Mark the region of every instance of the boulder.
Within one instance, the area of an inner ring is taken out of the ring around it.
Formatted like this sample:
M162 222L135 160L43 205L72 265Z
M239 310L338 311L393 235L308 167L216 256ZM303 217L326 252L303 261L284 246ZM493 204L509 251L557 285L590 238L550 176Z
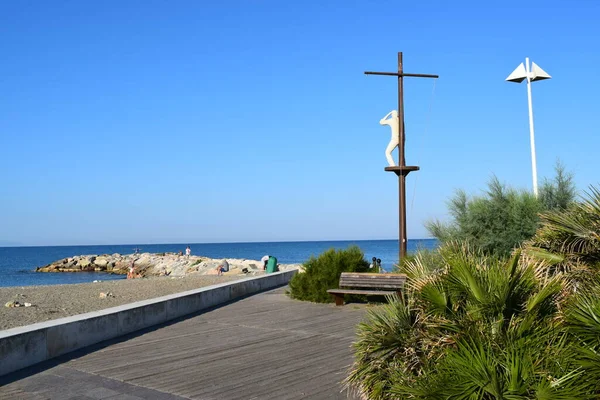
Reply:
M109 261L106 257L100 256L94 260L94 264L98 267L102 269L105 269L107 266L109 262Z
M74 269L76 269L76 262L73 260L72 260L62 265L63 268Z

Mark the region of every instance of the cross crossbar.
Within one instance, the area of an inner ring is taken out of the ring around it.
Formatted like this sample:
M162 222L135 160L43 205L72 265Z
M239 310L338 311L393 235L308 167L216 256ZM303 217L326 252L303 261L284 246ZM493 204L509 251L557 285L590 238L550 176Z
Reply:
M394 76L411 77L432 78L439 78L439 75L427 74L402 73L398 72L381 72L369 71L365 71L364 74L367 75L377 75Z

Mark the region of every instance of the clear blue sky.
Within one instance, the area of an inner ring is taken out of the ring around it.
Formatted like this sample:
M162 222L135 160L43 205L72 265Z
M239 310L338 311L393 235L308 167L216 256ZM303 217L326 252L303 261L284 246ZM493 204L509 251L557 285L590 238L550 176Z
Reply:
M434 1L406 2L394 1L156 1L4 1L0 3L0 242L28 245L316 240L397 238L397 178L383 170L390 128L379 126L378 120L397 106L395 78L363 75L364 70L394 71L398 51L403 51L406 72L440 74L430 114L433 80L406 78L407 163L421 165L421 171L408 175L408 237L429 237L423 223L430 218L447 219L446 202L456 188L479 194L492 174L517 187L532 189L526 87L503 81L528 56L554 78L532 84L539 175L550 177L557 157L575 174L578 188L598 183L598 123L600 2L592 0L530 2Z

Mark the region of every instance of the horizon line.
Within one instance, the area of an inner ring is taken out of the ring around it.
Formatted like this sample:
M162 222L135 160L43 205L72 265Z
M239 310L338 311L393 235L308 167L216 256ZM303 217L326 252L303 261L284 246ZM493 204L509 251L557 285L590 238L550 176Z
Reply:
M155 243L145 243L133 244L129 243L119 244L77 244L69 245L65 244L61 245L28 245L18 244L4 245L0 244L0 248L13 248L36 247L74 247L97 246L145 246L168 245L186 245L223 244L242 244L265 243L299 243L322 242L350 242L373 241L386 241L393 240L398 241L397 237L389 239L344 239L322 240L295 240L273 241L243 241L221 242L177 242ZM406 239L409 240L435 240L436 238L431 237L427 238L422 238Z

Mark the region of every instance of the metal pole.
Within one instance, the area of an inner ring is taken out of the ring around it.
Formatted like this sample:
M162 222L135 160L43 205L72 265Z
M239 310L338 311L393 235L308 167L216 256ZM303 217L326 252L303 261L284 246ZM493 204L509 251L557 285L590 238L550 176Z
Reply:
M399 136L399 164L402 168L406 166L405 159L405 146L404 115L403 92L403 59L402 52L398 52L398 102ZM406 175L402 169L398 175L399 181L399 263L403 260L406 255L406 212L405 189Z
M529 62L529 58L526 58L527 89L528 95L529 120L530 130L530 140L531 150L532 164L533 186L534 195L538 198L538 184L537 177L536 156L535 147L534 130L533 113L532 104L531 85L530 66Z

